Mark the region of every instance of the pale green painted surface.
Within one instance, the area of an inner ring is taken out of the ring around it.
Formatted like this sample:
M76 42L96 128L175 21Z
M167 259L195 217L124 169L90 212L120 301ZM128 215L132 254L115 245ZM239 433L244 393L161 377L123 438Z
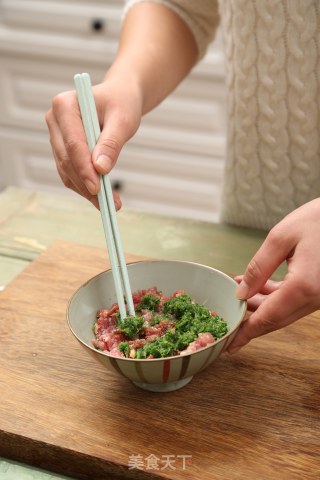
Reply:
M0 480L58 480L69 479L70 477L61 476L35 468L33 468L8 460L6 460L0 457Z
M12 257L0 256L0 290L5 285L10 282L10 280L20 273L23 268L29 264L29 261L15 258Z
M21 268L25 267L25 263L32 260L56 239L67 240L93 246L106 247L99 212L87 201L77 196L71 197L31 191L11 187L0 194L0 286L12 274L12 278L19 269L17 264L21 261ZM123 209L118 215L123 244L126 252L159 258L184 260L207 264L227 272L237 274L243 272L247 264L262 242L266 232L230 226L134 212ZM286 269L282 268L276 273L275 278L280 278ZM13 258L15 263L10 266L6 258Z

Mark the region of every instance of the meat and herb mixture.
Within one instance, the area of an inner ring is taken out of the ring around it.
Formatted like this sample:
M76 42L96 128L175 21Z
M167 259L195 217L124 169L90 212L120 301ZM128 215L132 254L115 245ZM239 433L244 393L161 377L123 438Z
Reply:
M95 348L114 356L141 359L151 359L185 354L193 352L214 342L225 335L228 330L227 322L212 311L200 304L195 303L185 291L181 290L174 292L172 296L166 297L155 287L133 293L133 299L136 316L129 316L123 319L120 318L118 304L113 304L109 310L100 309L97 314L97 319L93 328L95 336L92 342Z

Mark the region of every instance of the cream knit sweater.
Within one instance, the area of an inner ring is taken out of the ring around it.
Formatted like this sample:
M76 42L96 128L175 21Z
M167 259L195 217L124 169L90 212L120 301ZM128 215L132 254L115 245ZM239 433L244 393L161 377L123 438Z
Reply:
M216 27L220 20L224 40L226 63L226 80L228 88L228 133L221 217L222 222L256 228L269 229L295 208L320 195L320 4L319 0L221 0L220 4L215 0L148 0L166 5L178 13L191 29L198 44L200 59L204 54L207 46L213 38ZM125 4L127 9L144 0L130 0Z

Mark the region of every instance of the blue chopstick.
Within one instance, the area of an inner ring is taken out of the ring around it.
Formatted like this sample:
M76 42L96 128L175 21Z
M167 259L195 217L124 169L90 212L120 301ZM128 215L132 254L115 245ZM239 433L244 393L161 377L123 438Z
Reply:
M130 315L135 315L134 307L128 273L119 230L110 179L108 175L100 175L100 190L98 194L98 201L109 255L114 283L121 318L125 318L127 314L124 298L125 297ZM83 73L74 75L74 81L76 90L83 124L90 152L92 152L99 138L101 132L89 74Z

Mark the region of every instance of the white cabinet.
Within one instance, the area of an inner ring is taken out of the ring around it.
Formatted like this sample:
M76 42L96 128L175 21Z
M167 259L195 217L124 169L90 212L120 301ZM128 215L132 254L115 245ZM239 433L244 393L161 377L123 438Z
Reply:
M53 96L62 91L73 89L73 75L85 71L90 73L93 83L98 83L113 60L117 46L123 2L119 0L96 0L92 2L81 0L1 0L0 7L0 188L10 184L67 193L67 189L62 184L55 167L44 117ZM222 175L225 144L225 96L223 57L222 49L218 39L203 60L169 98L156 109L145 116L136 135L125 147L111 176L114 183L120 189L123 203L126 207L205 220L217 220Z

